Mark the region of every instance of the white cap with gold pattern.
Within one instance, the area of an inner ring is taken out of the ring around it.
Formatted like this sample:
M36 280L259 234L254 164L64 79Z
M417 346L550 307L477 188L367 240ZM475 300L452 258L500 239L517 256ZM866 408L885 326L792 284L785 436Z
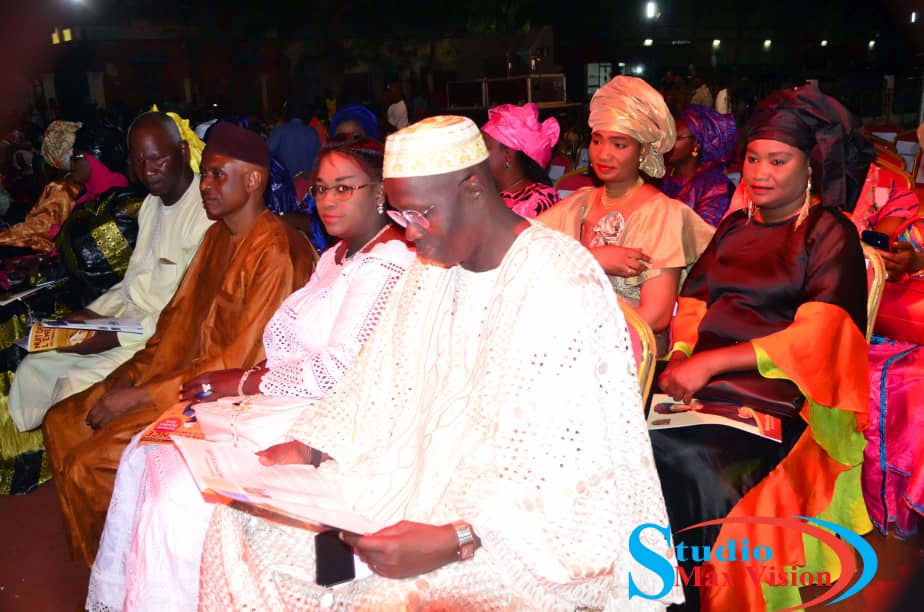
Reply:
M422 177L449 173L474 166L488 158L488 152L478 126L468 118L459 116L434 116L415 123L387 137L385 151L383 174L385 178Z

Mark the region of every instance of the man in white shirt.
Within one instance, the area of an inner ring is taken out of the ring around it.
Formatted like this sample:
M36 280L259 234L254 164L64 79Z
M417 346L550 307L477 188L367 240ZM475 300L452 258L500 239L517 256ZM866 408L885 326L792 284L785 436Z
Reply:
M73 320L99 317L132 319L140 322L145 330L142 334L97 332L85 342L69 349L34 354L26 358L17 369L9 394L9 412L21 432L40 426L48 409L57 402L78 392L101 380L143 347L154 330L161 310L173 295L205 232L211 224L205 213L199 190L199 178L190 165L190 152L173 119L162 113L150 112L137 117L128 132L129 162L137 178L150 192L140 208L138 239L123 280L82 310L71 314L66 318Z
M391 127L395 130L401 130L409 124L407 107L402 94L400 84L393 82L388 87L386 93L386 100L390 102L386 112L386 118Z

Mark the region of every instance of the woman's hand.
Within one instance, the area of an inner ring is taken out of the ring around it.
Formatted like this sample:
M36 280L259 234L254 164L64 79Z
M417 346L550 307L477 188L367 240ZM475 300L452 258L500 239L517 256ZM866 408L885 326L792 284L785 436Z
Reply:
M715 374L712 367L711 361L707 353L701 353L688 358L674 356L660 377L658 383L661 390L676 400L688 404L693 400L693 395L704 387Z
M198 376L181 385L179 393L179 401L197 403L214 401L222 397L231 396L236 396L238 392L238 386L244 373L243 369L229 369L209 372Z
M355 553L378 575L395 579L412 577L435 570L456 560L459 540L454 525L435 526L405 521L401 521L374 534L363 536L341 531L341 539L353 548Z
M918 256L913 246L906 242L893 242L891 252L887 251L879 251L882 257L887 271L889 280L894 281L900 280L906 274L910 274L918 271L921 267Z
M100 429L114 419L126 413L151 400L149 393L142 387L121 386L111 389L97 401L86 417L86 424L93 429Z
M610 245L598 246L589 249L606 273L612 276L633 277L638 275L647 268L652 259L639 249Z

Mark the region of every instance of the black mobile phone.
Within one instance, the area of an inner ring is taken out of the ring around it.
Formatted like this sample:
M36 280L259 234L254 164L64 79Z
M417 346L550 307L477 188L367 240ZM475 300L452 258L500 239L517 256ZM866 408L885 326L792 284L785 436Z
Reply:
M339 539L339 531L332 530L316 534L315 539L316 565L316 584L327 587L351 581L355 578L355 571L353 549Z
M863 242L880 250L890 251L890 243L889 236L884 233L871 230L864 230L861 235L861 239Z

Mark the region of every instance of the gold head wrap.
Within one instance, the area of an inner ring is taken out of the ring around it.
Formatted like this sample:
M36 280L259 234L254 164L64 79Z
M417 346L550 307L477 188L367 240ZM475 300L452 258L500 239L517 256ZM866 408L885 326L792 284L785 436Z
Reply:
M633 138L642 144L640 170L652 177L659 178L666 173L662 155L671 150L676 140L676 133L674 120L661 94L642 79L628 76L618 76L596 91L591 101L588 123L592 131L600 130L618 132Z
M459 116L434 116L411 125L389 136L386 141L383 174L384 178L422 177L449 173L474 166L488 158L488 152L478 126L468 118Z
M181 137L188 145L190 153L190 166L195 173L199 173L202 155L205 145L204 141L201 140L190 126L188 120L183 118L176 113L169 112L165 114L170 117L176 124L179 130ZM159 112L157 106L153 105L151 109L152 112Z

